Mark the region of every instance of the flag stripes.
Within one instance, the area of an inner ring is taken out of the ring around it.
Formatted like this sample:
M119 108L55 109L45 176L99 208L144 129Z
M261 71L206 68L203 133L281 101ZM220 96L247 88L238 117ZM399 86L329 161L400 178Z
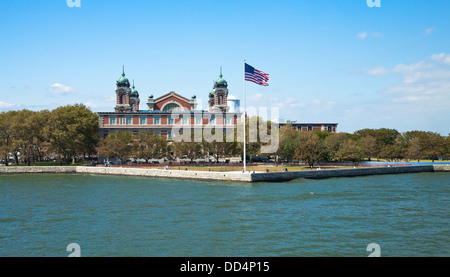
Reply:
M267 74L259 70L258 70L251 66L245 63L245 81L250 81L263 86L268 86L269 74Z

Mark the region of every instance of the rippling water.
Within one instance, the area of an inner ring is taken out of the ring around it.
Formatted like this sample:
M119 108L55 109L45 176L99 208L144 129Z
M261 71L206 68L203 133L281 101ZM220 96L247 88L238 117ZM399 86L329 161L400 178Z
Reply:
M265 256L368 256L367 245L371 243L380 244L381 256L450 256L450 185L448 172L408 174L314 180L301 179L285 183L236 183L130 177L75 175L28 175L0 176L0 256L69 256L66 248L69 243L78 243L81 248L81 256L145 256L149 257L202 256Z

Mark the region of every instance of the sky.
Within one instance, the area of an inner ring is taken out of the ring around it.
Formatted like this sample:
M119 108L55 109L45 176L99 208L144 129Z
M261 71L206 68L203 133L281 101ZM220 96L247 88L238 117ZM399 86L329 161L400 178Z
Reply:
M391 128L403 132L412 130L433 131L447 136L450 132L450 12L450 0L380 0L381 7L369 7L366 0L281 0L277 1L229 0L127 0L80 0L81 7L69 7L66 0L0 0L0 33L3 37L0 47L0 111L28 109L33 110L54 109L62 105L82 103L94 111L112 112L115 105L115 85L124 65L127 79L134 80L141 99L140 109L145 109L148 95L158 97L172 91L189 98L194 95L205 105L214 80L218 78L221 66L230 91L243 101L243 63L245 58L247 63L270 75L269 86L265 87L245 82L246 108L278 107L280 118L307 123L338 123L338 131L351 133L364 128Z

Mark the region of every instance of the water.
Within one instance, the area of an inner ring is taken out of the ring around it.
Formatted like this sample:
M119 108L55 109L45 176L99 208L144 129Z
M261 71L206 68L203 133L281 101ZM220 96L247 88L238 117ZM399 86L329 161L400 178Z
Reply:
M379 243L382 256L450 256L450 199L449 173L419 173L316 180L301 179L285 183L236 183L130 177L75 175L0 175L0 256L69 256L66 248L69 243L78 243L81 248L81 256L144 256L148 257L207 256L217 257L226 256L276 257L281 256L368 256L367 245L371 243Z

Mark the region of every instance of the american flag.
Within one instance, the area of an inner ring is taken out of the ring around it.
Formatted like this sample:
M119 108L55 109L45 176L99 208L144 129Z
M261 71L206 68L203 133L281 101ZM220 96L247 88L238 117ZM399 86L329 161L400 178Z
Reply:
M263 73L265 72L260 71L249 65L245 63L245 81L250 81L255 83L259 85L265 86L269 86L270 85L266 82L269 80L269 74Z

